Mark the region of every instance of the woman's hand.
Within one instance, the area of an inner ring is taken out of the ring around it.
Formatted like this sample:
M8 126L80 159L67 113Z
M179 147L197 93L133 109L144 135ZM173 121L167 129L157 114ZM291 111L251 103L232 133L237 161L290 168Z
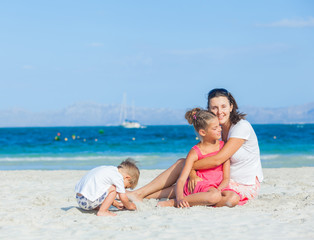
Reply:
M183 199L179 199L181 200L177 200L177 208L183 208L190 207L189 203Z
M204 180L196 175L196 171L195 170L191 170L190 175L189 173L188 189L190 193L193 193L195 187L199 181L203 181Z

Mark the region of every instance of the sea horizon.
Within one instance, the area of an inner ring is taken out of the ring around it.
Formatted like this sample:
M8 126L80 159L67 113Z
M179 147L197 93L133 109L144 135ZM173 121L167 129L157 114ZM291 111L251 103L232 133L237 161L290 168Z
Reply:
M199 141L191 125L155 125L137 129L128 129L118 126L52 127L26 127L0 128L0 170L18 170L35 169L42 170L89 169L101 165L117 165L126 158L131 157L138 161L140 169L164 169L170 166L178 159L186 156L191 147ZM269 168L314 166L314 124L253 124L260 146L262 166Z
M122 127L121 124L107 124L109 125L103 124L105 125L46 125L42 126L38 125L34 126L0 126L0 130L2 127L3 129L10 128L59 128L57 127L64 128L84 127L88 128L89 127ZM252 126L257 125L314 125L314 122L295 122L275 123L252 123L249 121L250 122ZM168 126L191 126L187 123L185 124L152 124L142 125L142 128L149 127Z

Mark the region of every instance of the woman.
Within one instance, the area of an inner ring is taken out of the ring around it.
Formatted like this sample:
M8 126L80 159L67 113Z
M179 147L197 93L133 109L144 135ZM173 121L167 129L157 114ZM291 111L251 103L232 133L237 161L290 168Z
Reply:
M230 181L229 188L237 192L229 191L224 195L222 199L216 206L227 206L232 207L245 204L248 200L253 199L258 195L260 184L263 180L263 176L260 158L260 153L257 138L253 129L249 122L244 119L245 115L238 112L238 107L236 102L232 95L225 89L212 89L208 95L208 110L214 113L219 118L219 122L222 128L222 140L226 143L219 153L213 156L202 159L194 163L193 169L196 170L211 168L218 166L230 159ZM184 165L184 159L180 159L174 164L163 172L148 184L132 192L127 193L129 197L134 200L141 200L144 198L169 198L174 197L173 188L168 188L175 184ZM195 171L191 171L189 178L190 178L189 188L192 190L198 181L203 180L196 176ZM199 199L203 203L207 199Z

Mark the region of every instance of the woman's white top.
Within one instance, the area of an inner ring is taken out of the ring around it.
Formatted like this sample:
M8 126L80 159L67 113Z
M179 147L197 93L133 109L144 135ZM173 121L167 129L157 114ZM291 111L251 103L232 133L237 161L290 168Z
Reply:
M86 175L77 183L75 188L75 192L81 194L89 200L94 201L100 197L113 185L115 186L118 193L125 193L124 180L122 174L119 172L117 167L113 166L101 166L93 169L86 173Z
M230 131L229 129L228 139L233 138L237 138L245 140L244 144L240 147L236 153L231 157L230 162L230 178L234 180L235 182L246 185L251 185L255 184L256 176L261 183L263 180L263 175L260 157L260 152L257 138L254 130L249 122L245 120L241 120L236 124L231 126Z

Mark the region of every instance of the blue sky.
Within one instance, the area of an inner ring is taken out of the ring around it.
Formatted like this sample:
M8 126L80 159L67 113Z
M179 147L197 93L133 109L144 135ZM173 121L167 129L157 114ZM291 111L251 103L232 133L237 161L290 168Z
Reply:
M128 102L140 107L161 107L181 109L197 106L205 107L207 91L216 87L223 87L232 92L240 106L273 107L283 107L313 102L314 82L314 1L225 1L221 3L217 1L81 1L12 1L0 2L0 28L1 34L0 71L1 95L0 110L20 108L33 111L58 110L78 102L93 102L101 104L114 104L122 102L123 93L127 94Z

